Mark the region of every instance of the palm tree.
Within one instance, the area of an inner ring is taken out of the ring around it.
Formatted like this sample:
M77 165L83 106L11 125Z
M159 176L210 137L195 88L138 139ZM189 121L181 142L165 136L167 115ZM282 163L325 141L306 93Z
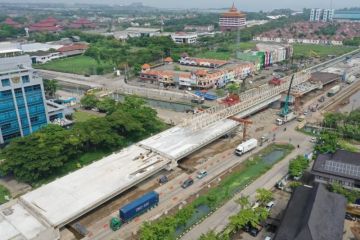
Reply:
M49 80L45 79L44 82L44 88L46 95L51 96L49 97L54 97L55 94L58 88L58 84L57 80Z

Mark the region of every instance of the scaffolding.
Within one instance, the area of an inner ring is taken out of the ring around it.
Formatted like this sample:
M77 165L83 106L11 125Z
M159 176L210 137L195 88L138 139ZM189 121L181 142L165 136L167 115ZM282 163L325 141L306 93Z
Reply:
M202 129L218 121L228 118L262 103L279 95L284 91L288 90L290 83L291 75L282 79L283 83L278 86L269 85L269 84L262 85L258 87L247 91L241 94L240 97L241 102L237 104L228 107L223 105L220 105L207 109L201 113L195 114L190 118L184 120L181 126L189 128L195 131ZM293 85L297 85L307 81L310 79L310 72L303 71L295 74Z

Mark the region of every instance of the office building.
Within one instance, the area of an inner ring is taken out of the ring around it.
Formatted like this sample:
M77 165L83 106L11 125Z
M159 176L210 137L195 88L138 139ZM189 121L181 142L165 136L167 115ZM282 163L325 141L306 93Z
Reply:
M228 12L221 14L220 18L219 19L219 25L221 29L221 31L225 32L226 31L236 31L240 28L244 27L246 24L246 14L242 13L238 11L234 4L231 7Z
M311 172L315 177L316 182L331 184L336 182L340 184L344 187L352 189L360 189L360 153L354 153L343 150L338 150L333 154L320 154L315 161L312 168Z
M31 66L31 58L27 55L12 57L0 58L0 144L5 143L14 138L28 135L37 130L48 123L48 119L45 100L44 89L42 80L34 71Z

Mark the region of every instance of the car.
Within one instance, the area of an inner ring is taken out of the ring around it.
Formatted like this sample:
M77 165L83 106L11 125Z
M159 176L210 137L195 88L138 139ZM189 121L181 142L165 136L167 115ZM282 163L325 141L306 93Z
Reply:
M203 170L202 170L198 172L197 177L199 179L201 179L205 177L206 175L207 177L207 171Z
M323 96L319 98L318 101L320 102L324 102L325 101L325 97Z
M346 213L345 218L346 219L352 221L356 221L356 218L351 215L352 214Z
M254 237L255 237L259 234L260 230L256 228L251 228L249 232L250 235Z
M162 184L166 183L167 181L168 183L168 179L167 176L163 175L159 178L159 183Z
M310 140L310 142L315 143L317 142L317 138L316 137L312 137Z
M191 178L189 178L183 182L181 186L181 187L185 189L186 188L190 186L194 183L194 180Z
M266 236L264 240L271 240L271 237L267 236Z
M308 113L308 111L304 111L303 114L304 115L306 116Z
M270 211L273 206L275 206L275 202L274 201L270 201L270 202L265 205L267 206L265 206L268 211Z

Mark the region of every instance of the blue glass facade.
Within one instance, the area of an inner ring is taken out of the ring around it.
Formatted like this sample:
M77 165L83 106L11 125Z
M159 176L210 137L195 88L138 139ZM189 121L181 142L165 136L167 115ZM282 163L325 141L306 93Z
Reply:
M42 79L38 77L34 77L32 69L28 69L27 71L22 70L17 72L1 73L0 71L0 81L3 85L0 84L0 144L5 142L5 143L14 138L28 135L37 130L48 123L47 116L47 112L43 88Z

